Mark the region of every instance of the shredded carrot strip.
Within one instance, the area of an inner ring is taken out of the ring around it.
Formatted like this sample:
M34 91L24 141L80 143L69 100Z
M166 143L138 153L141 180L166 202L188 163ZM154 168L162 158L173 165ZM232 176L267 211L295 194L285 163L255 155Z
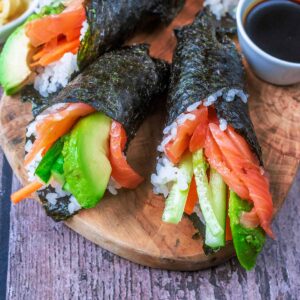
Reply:
M49 51L47 48L43 49L34 56L33 59L39 59L39 60L31 64L31 67L40 66L46 66L53 62L54 62L60 59L65 53L69 52L76 53L79 47L80 43L79 38L69 42L65 40Z
M38 181L34 181L21 189L17 191L11 195L11 201L15 204L16 204L20 202L31 195L31 194L35 192L42 187L43 187L43 184Z

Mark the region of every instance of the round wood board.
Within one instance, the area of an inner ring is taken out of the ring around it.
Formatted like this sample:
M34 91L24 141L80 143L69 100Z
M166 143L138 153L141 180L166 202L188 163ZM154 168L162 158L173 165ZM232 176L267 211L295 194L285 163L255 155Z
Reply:
M191 239L195 231L188 218L184 217L180 224L176 225L165 224L160 221L164 205L164 199L153 194L149 178L154 168L156 159L156 148L161 136L161 130L163 126L164 112L158 112L148 118L131 144L128 155L130 163L142 174L147 178L146 182L134 191L120 191L117 196L107 195L96 208L83 211L65 223L71 228L83 236L104 248L131 261L147 266L172 270L198 270L222 263L234 255L233 243L228 243L224 249L213 255L206 257L202 249L202 240ZM298 167L300 158L300 86L282 88L266 84L259 80L248 70L248 78L250 98L250 111L258 137L263 149L265 166L270 176L275 212L280 208L292 183ZM26 175L22 165L25 139L25 127L32 118L30 105L21 103L17 97L11 98L4 95L0 104L0 143L14 171L22 183L26 184Z

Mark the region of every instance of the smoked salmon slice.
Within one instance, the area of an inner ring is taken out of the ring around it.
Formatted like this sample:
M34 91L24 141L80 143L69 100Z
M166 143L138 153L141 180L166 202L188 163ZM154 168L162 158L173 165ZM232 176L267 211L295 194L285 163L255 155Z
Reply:
M273 233L270 225L273 213L273 207L272 198L269 189L269 184L268 180L261 170L260 166L249 157L244 155L243 151L238 148L228 134L228 129L224 132L215 124L209 124L209 128L215 141L229 166L233 170L236 175L244 184L248 188L250 199L253 203L260 222L261 226L269 236L273 237Z
M205 155L211 167L215 169L220 174L227 185L238 194L241 198L246 199L250 199L248 188L246 186L237 176L227 164L220 149L214 140L210 131L208 131L205 144Z
M165 148L165 153L170 160L175 164L179 162L181 158L185 151L189 148L190 140L196 129L198 125L207 122L208 118L208 111L207 107L201 106L200 108L195 110L192 112L185 115L188 119L186 119L181 125L178 119L179 125L178 123L177 133L175 139L167 144ZM197 147L197 141L193 141L193 147L196 147Z
M95 109L89 105L82 103L75 103L73 104L67 104L62 108L56 112L50 113L48 115L44 115L41 119L37 121L36 130L36 139L32 147L30 152L26 155L25 160L25 166L29 164L36 156L41 150L43 155L53 144L56 141L61 137L70 131L70 130L78 119L87 115L95 111Z
M126 133L124 129L120 123L113 121L111 126L110 137L110 161L112 168L112 172L111 176L118 184L125 188L132 189L136 188L138 185L144 181L144 178L142 177L130 167L123 152L127 140Z

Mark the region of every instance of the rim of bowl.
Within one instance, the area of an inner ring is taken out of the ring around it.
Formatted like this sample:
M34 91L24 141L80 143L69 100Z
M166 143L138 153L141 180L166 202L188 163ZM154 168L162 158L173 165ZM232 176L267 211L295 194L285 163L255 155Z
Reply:
M256 45L250 38L246 32L244 27L243 20L243 15L242 8L245 3L246 0L240 0L237 7L236 15L237 25L238 29L245 39L248 44L257 52L261 55L265 57L265 58L277 63L283 64L290 67L295 67L300 68L300 63L296 63L283 60L273 56L269 54Z
M0 28L0 34L1 34L10 29L14 27L19 25L21 23L28 17L33 13L36 8L38 4L39 0L35 0L31 2L29 6L25 12L17 18L10 22L4 25Z

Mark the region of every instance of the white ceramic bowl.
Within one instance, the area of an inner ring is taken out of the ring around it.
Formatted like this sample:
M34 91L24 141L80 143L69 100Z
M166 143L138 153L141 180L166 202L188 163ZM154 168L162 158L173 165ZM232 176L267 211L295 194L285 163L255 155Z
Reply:
M294 63L282 60L275 57L265 52L255 44L253 42L249 37L246 32L243 23L244 18L245 14L250 5L259 1L255 0L240 0L237 9L236 17L237 21L238 36L240 45L243 53L248 62L256 74L262 79L268 82L278 85L288 85L295 84L300 82L300 63Z
M20 25L33 13L38 4L38 0L33 0L30 4L27 10L20 16L16 19L0 27L0 42L1 44L4 43L8 36Z

